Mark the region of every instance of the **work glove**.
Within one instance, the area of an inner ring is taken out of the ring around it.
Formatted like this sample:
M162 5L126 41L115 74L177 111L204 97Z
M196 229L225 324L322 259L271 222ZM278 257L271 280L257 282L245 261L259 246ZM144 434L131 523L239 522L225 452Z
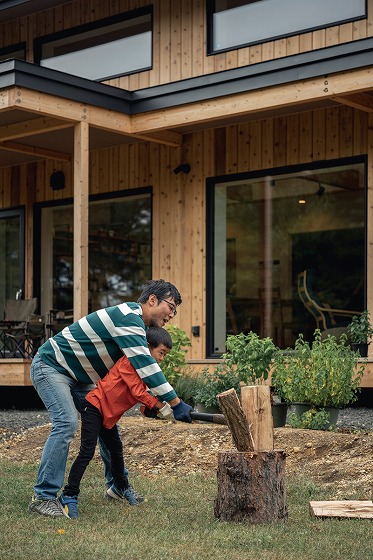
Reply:
M172 408L171 407L168 403L164 402L164 407L160 409L158 409L158 417L165 420L169 420L173 421L175 420Z
M190 405L186 404L183 400L179 400L181 401L177 404L178 405L172 406L173 413L175 420L182 421L182 422L191 423L192 421L191 416L190 418L190 413L193 409Z
M157 418L158 416L158 409L157 407L153 407L151 410L149 407L143 405L141 406L140 407L140 411L142 415L148 418Z

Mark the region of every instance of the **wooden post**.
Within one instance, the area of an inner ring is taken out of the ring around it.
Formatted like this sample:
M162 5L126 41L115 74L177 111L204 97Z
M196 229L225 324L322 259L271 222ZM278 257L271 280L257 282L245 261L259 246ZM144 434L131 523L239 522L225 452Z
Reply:
M218 485L218 493L214 506L214 514L217 518L228 521L248 521L252 523L270 522L287 519L287 512L285 482L285 452L280 450L273 450L273 421L268 420L268 409L271 416L270 398L269 391L262 391L262 386L244 387L243 410L241 407L234 388L217 396L218 401L232 434L233 440L238 449L219 452L217 477ZM269 450L256 449L267 444L271 446ZM264 433L269 430L269 434Z

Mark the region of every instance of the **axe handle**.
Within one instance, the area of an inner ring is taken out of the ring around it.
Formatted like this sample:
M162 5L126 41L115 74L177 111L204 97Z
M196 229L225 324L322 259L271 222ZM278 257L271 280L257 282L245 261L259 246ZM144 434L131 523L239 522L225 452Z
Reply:
M193 411L189 413L192 420L198 420L211 423L214 423L226 425L227 423L225 418L223 414L218 414L202 413Z

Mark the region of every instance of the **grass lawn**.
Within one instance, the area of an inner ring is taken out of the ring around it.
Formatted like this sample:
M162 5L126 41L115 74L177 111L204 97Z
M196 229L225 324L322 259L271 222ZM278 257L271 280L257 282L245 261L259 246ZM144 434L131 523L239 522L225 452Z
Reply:
M104 485L101 465L91 463L83 480L79 506L80 518L76 522L63 518L57 520L30 514L27 510L36 476L36 467L1 459L0 464L1 471L0 490L0 525L1 529L0 560L36 559L41 560L164 560L168 558L178 560L296 560L372 560L373 520L333 519L322 520L309 517L309 500L331 499L329 495L305 480L287 480L289 521L262 525L237 524L217 521L213 514L213 504L216 493L216 477L192 476L188 477L147 479L132 477L131 482L149 500L137 508L103 499ZM359 498L350 495L348 499Z

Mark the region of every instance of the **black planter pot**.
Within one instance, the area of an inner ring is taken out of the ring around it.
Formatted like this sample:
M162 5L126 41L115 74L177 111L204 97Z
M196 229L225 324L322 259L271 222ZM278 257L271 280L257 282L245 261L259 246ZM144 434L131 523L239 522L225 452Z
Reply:
M276 403L272 404L273 428L280 427L281 427L285 426L286 422L288 407L287 403L281 403Z
M351 347L354 352L359 352L360 356L363 357L367 357L368 353L368 345L366 342L365 344L351 343Z

